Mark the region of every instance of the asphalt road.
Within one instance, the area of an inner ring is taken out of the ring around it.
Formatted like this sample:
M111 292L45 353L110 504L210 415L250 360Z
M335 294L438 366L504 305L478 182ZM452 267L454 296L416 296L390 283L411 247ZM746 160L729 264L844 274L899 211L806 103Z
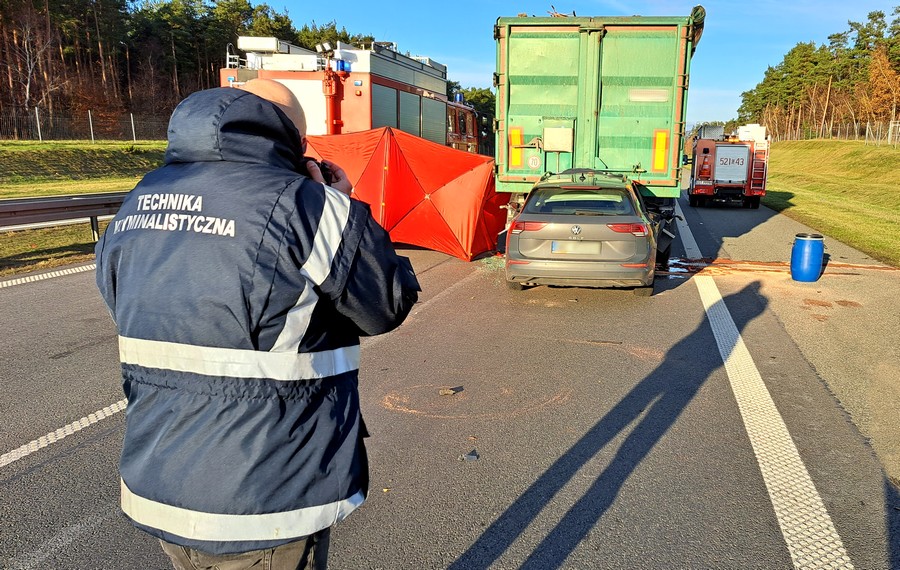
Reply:
M889 291L897 291L898 272L875 268L862 255L829 240L829 268L817 284L793 283L785 266L798 225L767 210L727 208L688 209L683 212L702 256L722 260L698 273L678 242L671 274L658 277L654 297L642 299L626 291L538 287L518 293L505 289L499 258L467 263L434 252L407 249L425 291L409 320L393 334L364 340L360 387L370 438L371 487L368 503L334 530L330 560L332 569L513 568L823 568L830 559L835 567L900 568L900 497L889 482L897 424L884 409L893 403L896 353L880 335L897 322ZM0 283L0 325L5 332L0 371L0 478L0 567L10 569L168 568L167 561L153 540L132 528L118 512L117 463L124 415L109 408L121 400L114 328L93 285L93 271L76 271L39 281ZM732 322L740 342L728 341L727 322ZM51 433L57 434L21 452L20 447ZM106 407L105 415L72 424ZM884 378L869 378L873 366Z

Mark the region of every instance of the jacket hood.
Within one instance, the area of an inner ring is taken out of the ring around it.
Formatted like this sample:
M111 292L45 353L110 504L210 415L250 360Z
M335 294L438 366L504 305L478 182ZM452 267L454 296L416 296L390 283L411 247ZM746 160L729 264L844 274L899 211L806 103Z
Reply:
M224 87L195 92L183 100L174 111L168 124L168 144L164 159L165 164L222 161L266 164L299 171L301 148L300 135L290 119L274 104L252 93L231 87Z

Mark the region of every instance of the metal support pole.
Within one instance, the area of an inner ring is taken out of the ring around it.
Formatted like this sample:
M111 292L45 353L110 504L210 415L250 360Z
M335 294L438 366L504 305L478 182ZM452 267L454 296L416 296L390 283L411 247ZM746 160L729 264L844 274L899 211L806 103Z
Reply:
M42 143L42 135L40 125L40 121L39 117L38 108L36 107L34 109L35 113L36 125L39 139Z
M100 238L99 225L98 218L99 217L95 216L90 217L90 221L92 236L94 243L98 242Z
M91 111L89 110L88 109L88 115L91 140L93 144L95 142L93 128Z
M131 127L132 129L133 139L136 143L136 135L135 130L133 113L130 113Z

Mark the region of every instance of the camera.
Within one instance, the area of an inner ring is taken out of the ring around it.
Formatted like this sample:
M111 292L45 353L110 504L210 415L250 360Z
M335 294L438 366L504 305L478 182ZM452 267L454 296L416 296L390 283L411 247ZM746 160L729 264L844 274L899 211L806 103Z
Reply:
M309 172L306 165L311 161L317 164L322 175L325 184L330 186L333 181L333 175L329 166L325 162L318 161L311 157L303 157L303 168L301 172L309 177Z

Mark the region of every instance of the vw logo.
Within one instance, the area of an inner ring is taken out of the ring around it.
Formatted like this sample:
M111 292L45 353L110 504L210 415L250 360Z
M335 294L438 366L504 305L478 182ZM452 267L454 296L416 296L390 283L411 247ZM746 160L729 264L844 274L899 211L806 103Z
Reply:
M577 236L578 235L582 232L582 230L581 226L577 225L573 225L571 228L571 232L572 234Z

